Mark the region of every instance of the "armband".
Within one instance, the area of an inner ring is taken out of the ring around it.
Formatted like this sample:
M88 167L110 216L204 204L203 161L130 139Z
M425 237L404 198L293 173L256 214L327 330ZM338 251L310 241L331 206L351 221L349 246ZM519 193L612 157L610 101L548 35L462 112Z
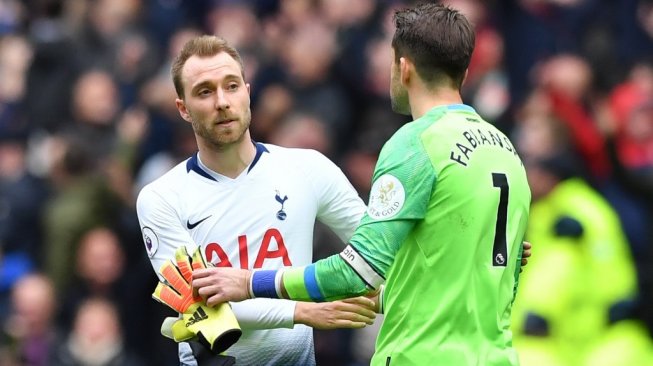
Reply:
M350 243L339 255L370 288L375 290L379 288L381 284L385 282L385 280L356 250Z

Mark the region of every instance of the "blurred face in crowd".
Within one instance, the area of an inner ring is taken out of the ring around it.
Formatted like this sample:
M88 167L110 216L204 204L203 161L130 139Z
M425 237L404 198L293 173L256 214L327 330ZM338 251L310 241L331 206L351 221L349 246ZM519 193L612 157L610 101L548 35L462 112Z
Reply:
M251 121L250 100L250 85L245 83L242 74L241 66L235 59L225 52L220 52L215 55L203 57L193 55L186 61L181 73L181 81L183 85L184 98L176 100L177 107L181 115L186 121L191 122L199 143L211 148L220 149L244 141Z
M97 350L99 346L106 346L115 342L120 336L120 329L118 316L114 307L109 303L103 300L97 299L91 299L84 303L80 307L75 318L73 332L79 342L83 343L84 348Z
M74 87L73 106L76 117L79 121L99 126L111 124L119 110L119 102L118 91L111 75L104 71L94 70L84 74L79 78Z
M55 310L55 295L53 286L49 279L41 275L34 274L25 276L16 282L11 297L13 312L11 316L12 331L19 338L32 335L38 335L42 334L48 330Z
M294 84L301 86L314 84L326 78L330 67L336 55L336 41L333 33L322 23L316 21L304 26L290 35L285 52L283 53L282 58L289 74L292 78Z
M625 137L630 140L639 145L653 145L653 107L648 107L634 111L631 115L628 122L625 127Z
M82 239L78 253L77 262L79 275L91 283L91 285L104 287L109 286L116 282L123 273L124 257L118 238L112 231L104 228L98 228L87 233Z

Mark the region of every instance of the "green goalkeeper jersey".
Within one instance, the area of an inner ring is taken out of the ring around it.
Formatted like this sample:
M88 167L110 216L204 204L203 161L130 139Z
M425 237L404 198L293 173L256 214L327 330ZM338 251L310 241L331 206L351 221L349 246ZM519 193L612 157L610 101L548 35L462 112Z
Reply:
M493 366L518 365L518 357L513 347L510 326L511 308L517 285L524 234L526 228L531 195L523 165L509 139L492 125L482 120L470 106L450 105L433 108L422 117L402 127L383 147L374 174L368 209L346 250L338 256L332 256L302 270L301 274L294 270L283 278L290 297L327 300L360 294L386 280L383 296L384 321L379 334L372 365L402 365Z

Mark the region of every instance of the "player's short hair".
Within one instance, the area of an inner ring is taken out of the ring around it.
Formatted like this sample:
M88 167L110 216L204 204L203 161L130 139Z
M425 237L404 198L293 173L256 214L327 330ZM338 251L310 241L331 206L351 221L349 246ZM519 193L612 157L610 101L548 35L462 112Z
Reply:
M462 13L452 8L439 4L425 3L412 8L399 10L394 13L394 21L396 29L392 41L392 46L395 52L395 62L399 62L400 57L406 57L414 63L417 73L427 84L432 85L443 83L453 83L453 87L460 88L469 65L475 42L475 35L473 27Z
M235 60L239 63L242 75L244 79L244 68L242 60L238 51L233 47L224 39L220 37L212 35L203 35L187 41L182 49L172 63L171 72L174 85L178 97L184 99L184 90L181 78L182 70L187 60L194 55L201 57L210 57L218 54L224 52L231 56Z

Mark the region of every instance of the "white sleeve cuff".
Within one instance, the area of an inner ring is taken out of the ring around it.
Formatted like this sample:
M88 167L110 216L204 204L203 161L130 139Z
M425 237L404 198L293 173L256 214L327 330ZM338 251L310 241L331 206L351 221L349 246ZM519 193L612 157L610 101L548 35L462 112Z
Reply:
M239 302L234 302L230 303L233 311L240 325L243 330L254 330L283 328L293 328L294 324L294 315L296 302L283 299L276 299L257 298Z

